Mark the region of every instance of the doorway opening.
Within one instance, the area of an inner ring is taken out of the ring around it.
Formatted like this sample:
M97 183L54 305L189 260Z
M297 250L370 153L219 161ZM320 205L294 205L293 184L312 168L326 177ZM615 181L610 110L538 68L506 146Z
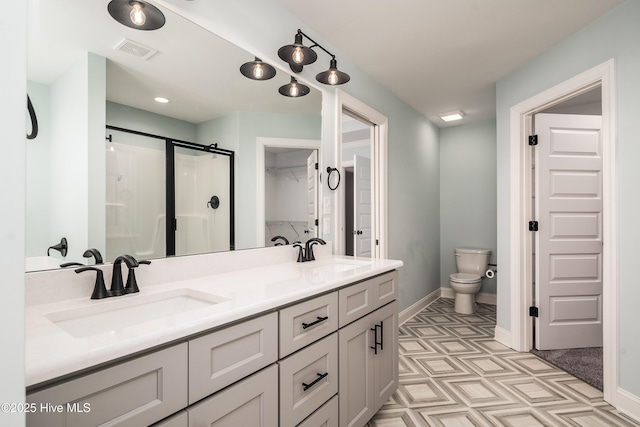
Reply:
M338 148L336 156L343 180L337 191L337 241L335 253L345 255L376 258L387 258L387 164L386 160L388 119L365 104L343 92L338 90L339 110L340 114L337 129Z
M601 86L596 87L532 115L532 134L538 136L531 146L532 194L532 218L539 226L533 237L532 299L538 313L533 322L533 353L599 389L603 390L602 343L603 332L602 315L602 218L603 214L602 193L602 119Z
M618 383L617 368L618 349L616 336L617 324L615 315L617 293L616 268L615 155L615 116L614 61L610 60L512 107L510 114L510 246L509 259L511 347L519 351L530 351L533 346L533 320L532 313L534 289L532 285L535 277L533 242L535 232L529 231L529 223L532 219L533 205L533 175L531 171L531 152L527 143L535 114L599 87L602 95L602 173L602 265L600 274L603 285L601 303L603 338L603 385L604 399L614 405Z

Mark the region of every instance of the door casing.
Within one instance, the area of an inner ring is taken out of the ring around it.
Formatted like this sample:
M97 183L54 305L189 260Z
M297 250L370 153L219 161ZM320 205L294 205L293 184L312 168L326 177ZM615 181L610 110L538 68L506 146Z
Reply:
M616 225L615 140L616 107L615 96L615 61L611 59L510 108L510 242L509 267L510 299L510 334L496 328L496 339L518 351L529 351L532 346L533 323L528 314L529 308L532 304L532 274L533 268L532 245L532 234L527 227L531 210L531 152L526 142L531 130L531 118L534 114L600 85L602 91L603 179L603 279L603 333L604 399L615 406L618 386L617 308L617 283L616 252L617 244Z

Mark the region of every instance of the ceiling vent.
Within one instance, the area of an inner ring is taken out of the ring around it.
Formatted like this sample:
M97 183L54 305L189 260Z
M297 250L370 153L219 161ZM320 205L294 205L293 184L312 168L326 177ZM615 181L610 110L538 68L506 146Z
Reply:
M142 59L147 60L158 52L157 50L143 45L137 42L127 39L123 39L119 44L114 47L114 51L115 50L127 53Z

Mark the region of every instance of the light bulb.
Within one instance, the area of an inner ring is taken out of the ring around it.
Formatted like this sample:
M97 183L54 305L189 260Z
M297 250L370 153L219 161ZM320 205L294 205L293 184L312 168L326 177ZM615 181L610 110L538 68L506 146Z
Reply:
M297 97L299 94L299 89L296 84L291 84L291 86L289 92L292 97Z
M336 85L338 82L338 76L335 70L331 70L328 77L328 83L331 85Z
M262 65L263 64L258 63L254 65L253 70L253 74L254 78L258 79L262 79L264 75L264 69Z
M146 21L146 16L143 11L143 7L140 3L134 2L132 4L132 9L130 13L130 18L133 23L138 26L143 26Z
M295 47L292 54L292 60L297 64L301 64L304 60L304 55L303 51L301 47Z

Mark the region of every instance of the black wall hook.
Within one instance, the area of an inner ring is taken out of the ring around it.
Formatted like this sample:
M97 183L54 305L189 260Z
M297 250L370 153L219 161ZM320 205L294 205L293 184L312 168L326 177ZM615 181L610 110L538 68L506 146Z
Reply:
M31 124L31 133L26 135L27 139L31 140L36 138L38 134L38 129L39 131L37 117L33 106L31 101L29 95L27 95L27 107L30 118Z

